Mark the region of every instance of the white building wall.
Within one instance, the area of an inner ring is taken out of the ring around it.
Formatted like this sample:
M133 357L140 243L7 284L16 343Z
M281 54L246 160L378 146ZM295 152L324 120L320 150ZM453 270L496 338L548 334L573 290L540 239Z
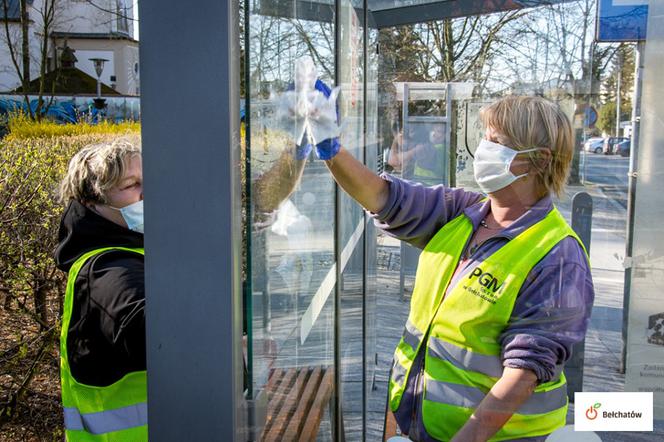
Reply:
M0 34L0 91L7 91L12 90L20 86L20 80L15 67L12 61L3 22L2 27ZM37 28L32 23L29 29L29 41L31 58L30 62L30 79L39 78L41 57L40 58L41 44L41 39L37 34ZM10 35L15 51L15 56L20 68L22 69L21 36L21 27L19 23L9 22Z
M134 34L133 25L133 20L130 19L126 20L126 31L118 27L118 20L122 19L116 15L105 11L116 11L117 3L123 8L127 8L126 14L129 18L133 18L133 2L130 0L95 0L93 4L99 6L99 9L84 0L58 0L61 4L58 23L56 30L61 32L94 33L126 32L132 39ZM35 0L36 3L43 0Z
M132 0L95 0L94 2L99 8L84 0L58 0L53 31L81 34L108 34L120 31L133 39L134 33L133 19L134 5ZM85 51L113 51L113 55L110 59L114 69L109 69L109 65L105 66L102 82L111 85L110 76L115 75L119 93L135 94L135 86L130 84L127 63L133 63L133 53L137 51L137 44L131 41L115 39L114 40L90 39L80 43L75 39L70 39L67 44L74 49L80 48ZM29 34L31 57L31 79L38 78L41 60L40 47L42 39L43 21L40 12L44 4L44 0L34 0L29 12L31 21ZM10 91L20 86L19 78L12 63L3 29L0 33L0 92ZM81 64L76 64L80 69L96 78L94 70L89 71L86 66L89 57L87 53L75 53ZM20 23L9 23L13 39L20 50ZM108 11L115 11L118 3L126 10L127 20L118 24L118 16ZM53 40L49 38L49 56L54 56ZM65 41L57 41L58 56ZM129 61L124 60L125 55L131 57ZM126 25L126 30L122 29Z
M140 95L139 80L140 77L139 72L139 50L137 45L131 46L128 45L123 48L123 53L122 58L123 62L120 68L116 70L118 78L118 85L122 84L126 89L126 95Z
M88 58L103 58L109 60L104 66L102 74L102 82L109 86L115 83L115 88L119 93L127 95L137 95L138 79L138 74L134 73L135 67L138 63L138 44L132 41L124 40L73 39L68 41L69 47L74 50L74 54L78 60L76 64L77 68L96 78L94 67ZM115 82L111 80L111 76L116 76ZM58 42L59 47L64 43Z

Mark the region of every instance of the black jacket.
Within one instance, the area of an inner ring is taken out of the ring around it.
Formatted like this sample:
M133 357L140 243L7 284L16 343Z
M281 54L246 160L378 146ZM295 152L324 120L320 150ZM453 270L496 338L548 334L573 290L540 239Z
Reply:
M146 370L145 331L144 258L139 254L123 251L107 251L88 260L81 269L76 280L72 315L68 333L67 346L68 356L72 374L77 381L88 385L105 386L112 384L130 372ZM67 273L78 257L91 250L111 246L143 248L143 235L132 231L107 220L76 201L72 201L66 209L61 220L58 246L55 254L56 266Z

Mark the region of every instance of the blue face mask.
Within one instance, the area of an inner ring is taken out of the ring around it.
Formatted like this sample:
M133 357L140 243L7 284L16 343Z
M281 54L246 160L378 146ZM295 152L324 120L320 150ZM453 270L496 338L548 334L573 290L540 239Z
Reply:
M135 231L140 233L144 233L143 200L138 201L122 208L117 208L109 205L110 208L120 211L121 214L127 225L130 230Z

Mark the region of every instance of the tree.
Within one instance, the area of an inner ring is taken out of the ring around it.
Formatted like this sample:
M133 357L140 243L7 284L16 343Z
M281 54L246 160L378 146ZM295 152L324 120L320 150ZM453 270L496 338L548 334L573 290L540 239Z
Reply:
M427 71L426 66L423 62L423 54L429 50L421 41L417 34L418 31L414 25L406 25L404 26L381 29L379 32L379 45L381 52L379 71L381 74L381 78L393 81L426 81L429 77Z
M56 24L57 12L61 0L42 0L38 2L23 0L18 0L20 5L20 14L19 18L20 26L19 32L12 32L9 19L12 2L8 0L1 0L4 20L4 42L8 50L12 64L21 84L21 91L24 97L26 113L33 119L39 120L50 104L44 100L45 88L45 75L48 68L48 59L50 36ZM39 85L37 90L31 90L31 61L34 54L31 53L29 36L31 22L36 23L37 31L33 33L38 37L39 48L37 60L39 67ZM32 92L38 96L36 108L32 108L29 96Z
M504 13L456 18L450 18L418 24L385 29L380 30L380 46L384 62L381 71L394 81L473 81L476 85L476 92L483 90L490 73L493 60L503 43L508 24L524 16L526 11L512 11Z
M476 89L478 93L483 90L490 71L490 67L494 58L498 53L507 36L506 29L510 23L525 16L526 11L511 11L504 13L493 14L486 16L475 16L431 22L424 24L425 32L418 34L421 43L430 48L427 59L428 71L433 73L433 79L437 81L472 81L477 85Z
M587 128L583 127L584 113L588 106L599 107L601 77L617 48L615 44L599 45L594 40L596 0L580 0L572 2L558 3L532 9L524 19L512 25L515 29L512 35L516 38L502 46L510 51L503 55L503 59L510 60L506 69L505 78L523 78L527 84L532 85L535 93L543 94L567 106L573 119L576 147L580 146ZM579 181L579 150L576 149L573 159L569 182L574 183Z
M617 101L610 101L600 107L598 114L598 120L596 124L599 129L604 133L611 135L616 134L616 113ZM622 102L621 105L620 120L625 121L629 120L631 115L631 104Z
M602 82L601 87L601 103L617 102L618 81L620 78L620 94L621 110L627 109L631 113L631 106L634 87L635 61L635 48L634 44L627 44L623 43L614 50L610 59L610 68L606 77Z

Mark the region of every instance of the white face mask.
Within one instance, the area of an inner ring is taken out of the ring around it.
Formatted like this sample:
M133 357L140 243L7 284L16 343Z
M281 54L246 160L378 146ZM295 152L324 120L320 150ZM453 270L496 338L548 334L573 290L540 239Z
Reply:
M443 136L435 131L431 131L429 134L429 139L430 143L435 145L438 144L442 144L443 142Z
M476 181L483 192L488 193L495 192L508 186L518 179L527 176L528 173L516 176L510 171L511 164L517 154L532 152L544 148L535 148L518 151L494 142L482 139L474 156L474 176Z
M130 230L135 231L140 233L144 233L143 199L139 201L131 204L122 208L117 208L109 205L107 206L111 208L120 211L122 216Z

